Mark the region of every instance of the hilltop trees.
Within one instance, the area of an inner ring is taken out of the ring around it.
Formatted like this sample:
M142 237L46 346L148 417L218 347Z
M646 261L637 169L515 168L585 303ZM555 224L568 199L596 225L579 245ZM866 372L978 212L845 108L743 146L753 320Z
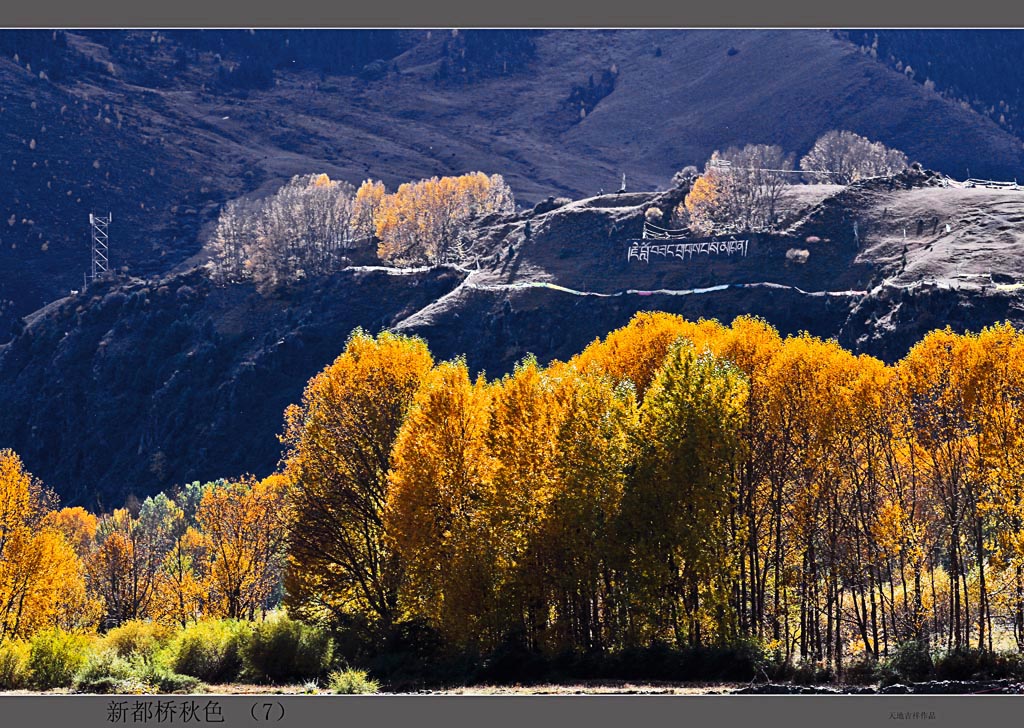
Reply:
M676 211L676 218L688 220L690 229L703 234L708 234L714 231L716 226L730 223L725 197L728 180L715 171L710 170L695 180L687 196Z
M507 214L515 211L513 194L501 176L476 172L459 176L434 178L403 184L393 193L387 193L381 181L365 180L358 189L344 181L331 180L326 174L297 176L272 195L262 200L228 202L221 211L216 230L207 247L215 275L223 282L254 281L259 289L267 291L308 276L330 273L347 265L347 254L356 246L378 240L378 255L387 262L399 265L462 261L473 245L468 235L468 222L493 213Z
M899 150L889 149L880 142L872 142L866 138L849 131L832 130L819 137L809 152L800 161L800 169L809 172L827 172L823 174L807 174L809 181L816 183L848 184L867 177L893 175L907 168L908 162L906 155Z
M722 153L716 151L708 162L703 175L696 180L684 203L692 228L706 234L716 231L757 231L771 228L776 223L789 183L787 172L793 169L793 156L785 154L780 147L753 143L742 148L731 147Z
M376 221L379 208L386 193L385 185L381 182L367 179L363 182L356 192L353 204L352 229L357 238L364 239L372 239L376 234Z
M383 195L375 214L376 235L380 240L378 253L382 259L396 264L457 262L463 260L471 248L471 241L466 238L466 224L472 219L495 213L507 214L514 211L514 201L511 191L500 175L486 176L481 171L456 177L438 177L401 185L396 192Z
M784 210L793 178L794 156L786 153L777 145L751 144L714 152L699 177L684 170L673 178L674 184L695 177L688 195L675 211L675 220L686 221L692 230L704 234L768 230L777 225ZM812 183L849 184L865 177L894 175L907 168L907 155L848 131L830 131L820 137L799 163L805 178Z
M269 288L310 275L328 273L340 267L344 253L352 246L355 190L348 182L332 180L325 174L297 176L267 199L248 202L236 201L227 203L221 213L215 233L209 246L218 275L227 281L254 280L260 288Z

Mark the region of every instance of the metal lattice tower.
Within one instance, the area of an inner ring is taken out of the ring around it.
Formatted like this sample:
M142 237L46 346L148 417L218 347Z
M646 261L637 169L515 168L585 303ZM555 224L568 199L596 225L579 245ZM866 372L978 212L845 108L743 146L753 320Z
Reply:
M106 217L90 214L91 236L91 275L90 280L94 280L107 274L109 269L109 245L108 228L112 218L112 214L108 212Z

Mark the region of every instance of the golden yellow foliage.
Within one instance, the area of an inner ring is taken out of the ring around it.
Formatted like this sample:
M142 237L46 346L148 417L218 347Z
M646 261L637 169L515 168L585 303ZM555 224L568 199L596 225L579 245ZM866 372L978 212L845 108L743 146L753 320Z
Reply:
M394 445L385 527L406 569L401 594L405 613L425 617L451 640L460 644L478 643L492 637L493 625L486 624L488 602L493 598L493 563L487 551L487 504L495 464L486 445L492 390L481 378L471 383L464 361L442 363L425 377Z
M714 231L716 222L722 217L723 201L722 182L714 171L710 171L697 178L683 203L688 214L691 228L705 234L710 234Z
M399 264L421 262L438 263L463 259L470 243L462 238L464 224L471 218L497 212L513 212L514 204L507 186L499 175L487 176L480 171L455 177L437 177L401 185L395 193L381 197L375 215L376 235L380 240L378 253L382 259Z
M381 203L386 193L384 184L379 181L365 180L357 190L353 203L352 228L357 237L368 238L376 235L376 220Z
M98 616L96 605L86 595L82 565L75 551L60 532L47 522L47 497L41 487L24 468L19 457L12 450L0 450L0 639L26 637L41 629L55 627L78 630L94 627Z
M43 523L44 527L52 528L62 534L67 542L72 546L80 559L85 559L93 548L99 520L96 516L82 507L78 506L49 512L44 516Z
M286 529L290 519L286 496L287 482L282 475L273 475L261 481L246 479L231 483L219 482L204 493L196 515L209 555L209 572L206 582L207 599L206 614L220 617L253 619L268 608L268 599L279 581L285 555ZM174 619L183 622L194 616L190 601L195 595L186 573L173 588L179 602ZM175 548L186 546L179 541Z
M298 527L291 530L288 578L288 607L309 616L365 614L386 624L394 620L401 566L384 538L382 517L388 497L388 473L391 467L391 450L413 398L434 362L423 341L382 332L376 339L359 330L350 337L344 353L307 385L301 405L287 409L284 440L287 446L285 471Z

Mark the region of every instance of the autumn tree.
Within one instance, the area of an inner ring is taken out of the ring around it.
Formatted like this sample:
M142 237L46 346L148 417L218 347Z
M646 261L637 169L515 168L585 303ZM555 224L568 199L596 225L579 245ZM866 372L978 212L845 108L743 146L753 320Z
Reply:
M1003 602L1018 650L1024 650L1024 458L1024 369L1024 337L1009 324L989 326L979 334L972 375L977 401L978 422L975 472L979 485L978 514L994 537L988 547L992 567L1008 577L1008 586ZM991 642L992 630L990 624L987 633ZM987 647L981 638L981 648Z
M713 169L706 172L695 180L676 214L680 219L685 216L691 229L702 234L711 234L728 218L728 210L726 202L728 179Z
M185 525L184 530L176 535L173 545L164 556L160 569L154 613L154 617L159 621L184 627L212 611L209 607L213 595L209 588L211 580L211 560L208 547L209 541L206 535L193 526Z
M242 618L253 619L268 608L270 599L280 581L286 552L287 527L290 521L286 495L287 482L282 475L273 475L261 481L246 477L236 482L218 482L204 492L196 517L209 560L207 581L208 599L207 614L237 619ZM187 618L189 598L195 598L183 578L181 587L175 587L179 601L178 618ZM171 559L193 558L199 544L176 541L174 550L194 548L193 553L172 553ZM173 561L169 564L172 571L176 568Z
M47 518L55 503L55 497L25 470L18 455L8 448L0 451L0 641L8 637L26 637L41 629L55 627L78 630L95 626L97 615L96 605L87 597L81 563L74 549L61 532Z
M867 177L893 175L907 168L908 162L906 155L901 151L888 148L880 142L873 142L853 132L832 130L819 137L809 152L800 161L800 167L812 183L848 184Z
M283 439L287 447L285 467L296 526L290 532L287 603L296 613L339 621L364 616L375 627L387 628L395 621L401 570L397 556L384 537L383 516L388 497L388 473L391 468L391 451L410 405L433 361L423 341L384 332L375 338L357 329L350 338L343 354L308 384L301 405L288 407Z
M494 462L486 445L492 388L481 378L471 382L465 361L443 362L426 375L394 444L385 528L405 569L401 593L403 613L425 619L455 644L463 646L494 644L501 636L492 616L496 578L486 517L491 496Z
M715 339L714 353L738 367L747 378L747 392L741 437L746 444L739 473L735 514L730 520L731 539L738 545L737 561L736 606L741 633L746 637L780 639L780 621L773 609L777 605L782 562L774 558L774 554L782 551L783 534L775 528L782 525L772 517L775 503L780 494L770 477L774 455L779 444L777 434L770 424L769 412L774 408L774 381L768 372L784 343L777 330L762 320L751 317L739 317ZM777 579L774 570L777 566L780 570Z
M60 532L68 543L73 548L80 559L86 560L94 548L99 520L96 516L80 506L47 512L43 519L43 525Z
M731 147L722 152L715 151L707 165L704 174L695 181L683 203L692 228L702 233L767 230L776 225L789 188L788 172L793 169L793 156L785 154L780 147L753 143L742 148Z
M560 404L554 396L554 382L532 356L517 364L514 372L497 382L492 404L487 442L489 452L495 461L487 518L487 529L498 577L496 588L498 616L506 634L518 637L529 647L539 649L548 625L547 578L550 567L539 544L557 489L556 466L557 444L552 435L561 419Z
M500 175L487 176L480 171L455 177L437 177L401 185L396 192L383 196L375 212L376 234L380 241L378 253L382 259L398 264L426 262L434 264L464 260L473 244L467 237L467 224L473 219L493 213L514 213L514 201L511 191Z
M158 593L161 565L166 554L173 546L176 529L182 518L181 510L164 493L148 498L142 503L138 516L133 516L129 509L121 508L101 518L97 527L96 537L97 547L89 557L88 566L91 588L105 604L107 625L117 625L129 620L152 617Z
M386 192L383 182L367 179L360 186L356 192L353 202L353 211L351 225L353 235L358 239L370 239L376 235L376 221L379 208Z
M556 447L554 458L554 492L538 541L544 562L548 564L548 598L553 613L547 647L555 651L578 649L587 651L606 650L620 643L627 628L626 603L616 570L621 554L616 531L628 472L633 463L636 448L637 402L632 382L618 383L595 365L582 370L570 365L549 367L559 419L552 434Z
M972 388L969 381L972 341L947 330L931 332L916 345L899 364L899 374L905 406L912 419L918 454L916 466L936 496L940 511L946 561L951 585L949 596L950 619L947 648L959 650L969 645L971 600L968 577L974 552L972 535L976 527L978 486L971 468L975 424Z
M0 637L26 637L43 628L92 629L105 609L109 624L138 617L182 626L208 615L254 618L283 591L292 614L385 637L400 623L425 621L450 647L483 654L509 643L549 655L575 651L592 654L668 641L680 646L728 645L752 638L789 660L811 660L843 673L853 653L877 662L911 641L950 651L993 650L1004 640L1024 644L1024 337L1010 324L991 325L978 333L930 332L893 366L805 333L784 337L764 321L743 315L729 324L644 312L566 362L525 359L500 380L472 379L464 359L435 364L422 340L355 331L342 355L308 384L301 404L286 411L284 472L262 480L194 484L97 518L81 508L62 509L9 450L0 451Z
M728 518L736 498L736 485L742 446L740 439L747 393L746 379L735 367L710 355L697 355L690 343L682 340L673 345L644 399L635 433L637 460L624 496L620 541L626 548L626 571L630 580L631 602L644 619L635 623L651 630L633 637L649 639L670 637L680 646L732 640L737 634L736 616L731 607L730 591L734 549L729 542Z
M640 312L633 317L627 325L611 332L603 339L596 340L571 360L581 371L593 364L608 374L617 382L629 382L635 389L638 398L642 398L673 344L680 338L686 338L701 352L724 333L724 328L716 321L702 319L696 322L689 321L678 315L662 312Z

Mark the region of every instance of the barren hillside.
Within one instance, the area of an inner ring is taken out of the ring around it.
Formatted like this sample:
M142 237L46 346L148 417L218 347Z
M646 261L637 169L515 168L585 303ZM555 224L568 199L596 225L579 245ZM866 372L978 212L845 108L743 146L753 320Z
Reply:
M524 205L557 193L583 197L618 188L623 172L630 189L665 189L672 173L686 164L701 164L715 147L765 141L802 155L822 131L844 127L904 150L913 159L950 174L1013 178L1022 167L1021 142L990 120L941 97L824 31L550 31L536 36L534 53L523 68L476 77L455 65L443 80L438 72L454 39L450 31L411 31L399 56L382 60L375 74L276 69L268 89L241 90L219 87L217 73L237 66L237 59L207 51L186 53L179 38L148 31L127 31L113 44L111 33L67 33L65 72L55 81L23 58L0 58L0 198L0 310L0 341L13 320L80 286L88 261L88 212L113 212L113 262L139 276L165 273L197 252L224 200L270 190L294 174L321 171L356 183L371 175L392 185L424 176L480 169L505 175Z

